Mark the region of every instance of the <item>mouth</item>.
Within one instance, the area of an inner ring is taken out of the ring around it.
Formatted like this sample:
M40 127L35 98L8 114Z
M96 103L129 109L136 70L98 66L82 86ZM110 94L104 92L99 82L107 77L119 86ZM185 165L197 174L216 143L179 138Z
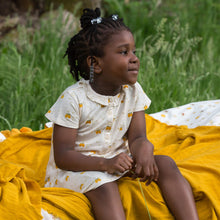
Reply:
M137 70L139 69L128 69L128 72L134 74L136 74L137 75L139 71Z

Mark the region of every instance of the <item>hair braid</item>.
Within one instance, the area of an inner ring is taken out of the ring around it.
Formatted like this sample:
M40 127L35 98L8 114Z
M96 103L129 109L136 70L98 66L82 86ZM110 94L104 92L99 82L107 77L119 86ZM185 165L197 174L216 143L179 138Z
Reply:
M82 29L74 36L70 40L66 51L64 57L68 55L68 63L70 67L70 72L74 78L78 81L80 76L87 80L89 79L89 67L87 64L87 57L91 56L104 57L104 48L108 41L111 35L115 34L123 30L131 31L124 23L122 19L113 20L112 17L102 18L101 23L92 24L91 20L99 18L101 13L99 7L94 10L85 8L83 11L83 14L80 19Z

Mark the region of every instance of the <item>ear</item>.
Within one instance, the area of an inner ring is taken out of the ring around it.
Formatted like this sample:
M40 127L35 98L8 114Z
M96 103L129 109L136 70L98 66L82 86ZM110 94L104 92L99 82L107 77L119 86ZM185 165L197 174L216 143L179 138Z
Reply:
M99 74L101 74L102 70L101 65L101 59L99 57L93 56L88 56L87 59L87 64L89 68L92 64L94 68L94 73Z

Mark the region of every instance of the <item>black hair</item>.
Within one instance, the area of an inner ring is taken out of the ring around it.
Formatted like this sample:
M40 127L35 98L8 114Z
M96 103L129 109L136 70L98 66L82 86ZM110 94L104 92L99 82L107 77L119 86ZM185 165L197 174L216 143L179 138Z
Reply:
M116 18L111 16L106 18L102 18L100 23L95 21L92 25L92 20L99 18L101 13L99 7L94 10L87 8L83 10L83 13L80 19L81 25L81 30L75 35L71 38L68 44L68 47L64 56L68 56L68 63L70 67L70 72L74 78L78 81L80 76L88 81L89 77L89 67L87 64L87 57L90 56L104 57L104 47L108 42L109 38L114 34L118 33L119 31L126 30L131 32L129 28L123 23L123 20L117 17Z

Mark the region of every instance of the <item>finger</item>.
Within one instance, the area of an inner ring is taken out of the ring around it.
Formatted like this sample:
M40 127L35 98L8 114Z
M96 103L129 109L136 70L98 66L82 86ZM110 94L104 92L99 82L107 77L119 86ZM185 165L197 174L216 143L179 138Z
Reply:
M127 158L130 163L133 163L133 159L128 155L127 154Z
M123 166L119 164L117 167L117 171L119 171L121 173L125 172L126 170Z
M154 176L150 176L147 180L146 182L146 186L150 185L151 181L152 182L154 178Z
M139 164L136 164L135 171L135 173L138 177L140 175L142 168Z
M159 177L159 170L155 162L154 167L154 181L157 181Z
M121 166L126 170L130 170L131 168L131 164L130 164L126 161L120 161L120 166Z
M144 167L144 171L143 169L144 173L144 175L140 180L144 182L150 178L151 178L152 174L152 169L148 167Z

